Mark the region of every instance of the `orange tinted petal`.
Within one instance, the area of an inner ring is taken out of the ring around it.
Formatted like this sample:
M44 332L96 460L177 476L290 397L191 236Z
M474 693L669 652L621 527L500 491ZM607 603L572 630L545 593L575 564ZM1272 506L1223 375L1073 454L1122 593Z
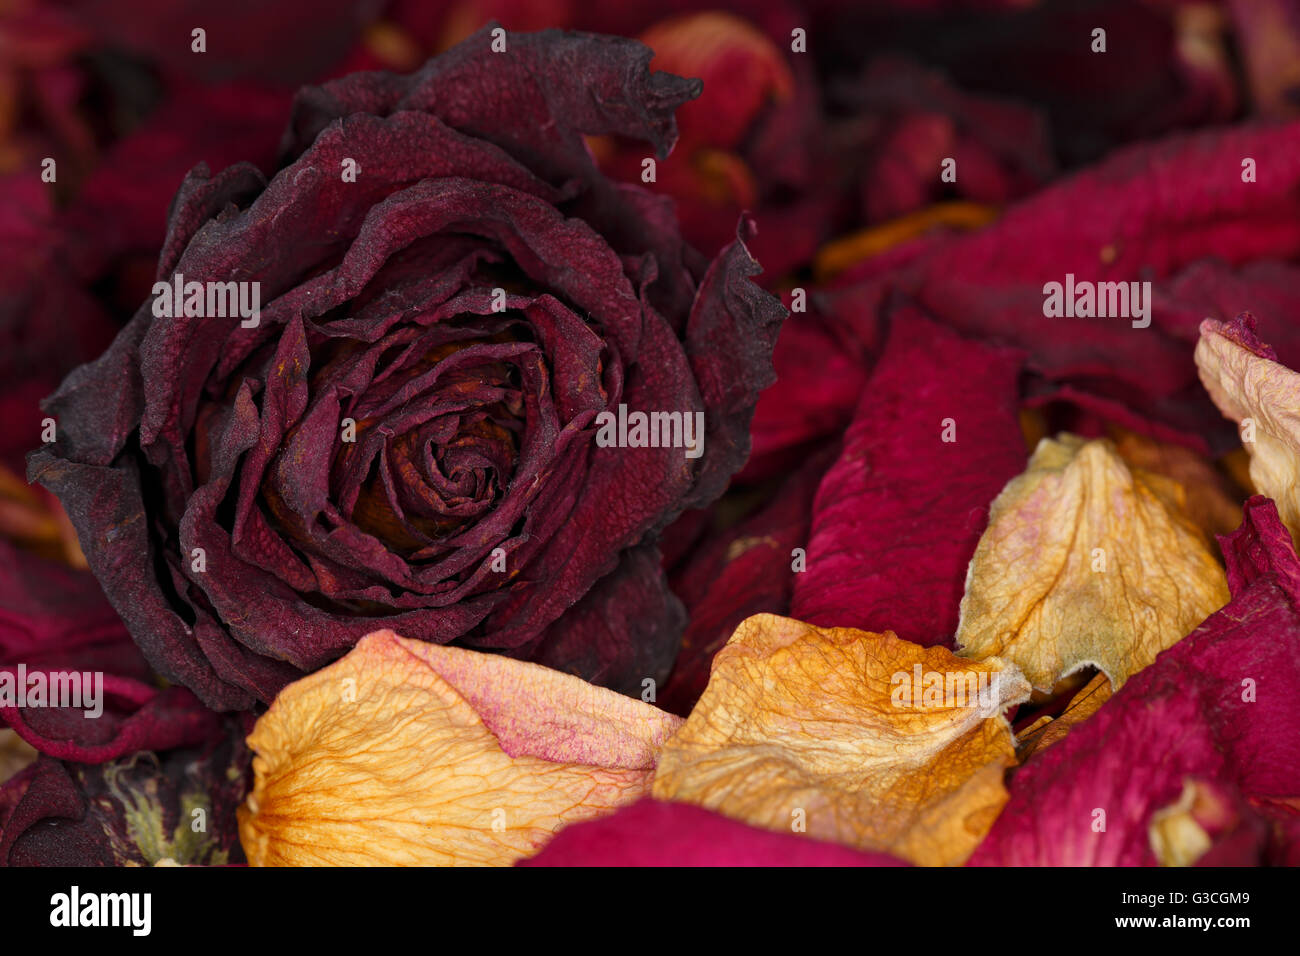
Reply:
M714 660L710 683L683 728L666 743L654 779L654 797L698 804L752 824L893 854L920 864L961 864L983 837L1007 798L1002 781L1004 769L1015 762L1011 734L1000 710L1028 697L1029 687L1016 669L997 660L961 661L942 647L925 648L894 636L842 628L818 628L787 618L762 613L744 621ZM922 679L915 699L908 692L918 673Z

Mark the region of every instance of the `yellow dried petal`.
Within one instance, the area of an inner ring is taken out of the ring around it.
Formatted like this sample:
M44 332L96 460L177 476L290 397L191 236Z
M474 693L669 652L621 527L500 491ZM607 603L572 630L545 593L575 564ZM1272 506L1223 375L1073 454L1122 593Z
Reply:
M775 615L761 614L745 620L714 659L710 683L685 724L665 745L654 780L654 797L693 803L758 826L885 852L928 866L963 863L986 833L1007 799L1003 771L1015 761L1011 734L1001 709L1028 698L1029 686L1017 669L997 660L963 661L941 647L925 648L894 636L843 628L823 629Z
M1116 428L1113 435L1118 453L1130 467L1161 475L1178 483L1183 493L1183 513L1205 533L1207 542L1212 544L1214 535L1230 533L1240 526L1242 519L1242 504L1231 492L1229 483L1216 469L1212 463L1188 448L1158 441L1140 434Z
M1225 333L1233 327L1207 319L1201 326L1201 336L1194 353L1201 381L1220 411L1241 426L1243 445L1250 457L1249 478L1256 491L1275 500L1281 520L1291 532L1294 541L1300 544L1300 374L1245 347Z
M1010 481L991 507L989 525L978 545L969 568L956 639L961 656L979 659L995 655L1019 665L1036 690L1050 690L1059 679L1087 665L1098 667L1116 689L1229 601L1226 578L1201 534L1182 513L1183 491L1175 481L1126 465L1109 440L1063 435L1040 442L1025 473Z
M653 707L547 668L498 656L427 644L383 631L365 637L344 659L283 689L247 740L254 753L255 788L239 812L241 841L252 865L507 865L536 851L563 825L600 815L645 794L659 746L682 721Z
M1214 844L1211 836L1202 825L1205 820L1224 819L1232 812L1212 790L1193 779L1186 779L1178 801L1153 813L1148 828L1150 846L1161 866L1185 867L1193 865Z

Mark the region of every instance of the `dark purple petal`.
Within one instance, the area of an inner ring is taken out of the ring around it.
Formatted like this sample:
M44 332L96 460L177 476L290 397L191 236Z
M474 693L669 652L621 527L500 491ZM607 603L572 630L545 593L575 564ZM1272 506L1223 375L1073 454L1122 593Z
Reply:
M682 629L681 609L664 585L652 539L678 515L716 499L748 453L748 425L758 393L771 379L770 354L785 310L750 280L759 269L744 247L749 224L711 267L681 241L665 199L600 177L582 134L638 137L665 153L675 140L674 108L698 92L698 84L647 69L651 51L629 40L553 32L509 35L507 53L494 53L484 31L409 77L361 73L299 94L281 170L267 183L246 163L213 176L201 167L186 179L173 205L158 281L259 284L260 322L246 326L237 315L170 315L151 297L100 360L73 373L46 405L59 424L58 441L31 455L28 472L62 498L92 568L153 668L218 709L243 709L344 653L364 634L387 627L413 638L544 656L549 662L630 690L666 674ZM597 441L597 415L620 410L702 418L703 447L609 447Z
M678 651L687 618L679 600L670 592L657 549L645 545L623 552L618 569L604 577L542 637L536 647L528 650L526 659L573 674L632 696L643 696L663 683Z

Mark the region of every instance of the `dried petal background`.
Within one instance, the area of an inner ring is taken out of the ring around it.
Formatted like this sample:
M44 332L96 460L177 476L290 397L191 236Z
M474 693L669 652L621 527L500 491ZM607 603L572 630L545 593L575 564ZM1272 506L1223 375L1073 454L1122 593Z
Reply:
M237 0L216 4L116 0L13 0L0 15L0 865L1300 865L1300 49L1300 0L663 0L589 5L561 0ZM259 283L260 317L160 314L155 282ZM693 448L599 439L604 414L701 415ZM101 680L97 707L54 697L72 672ZM1049 309L1051 282L1121 314Z

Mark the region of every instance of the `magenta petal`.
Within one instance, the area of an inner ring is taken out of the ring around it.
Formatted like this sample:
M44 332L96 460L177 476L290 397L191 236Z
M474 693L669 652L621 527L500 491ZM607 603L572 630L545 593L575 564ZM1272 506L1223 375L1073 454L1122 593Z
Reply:
M0 670L16 690L20 682L29 687L38 673L46 688L53 688L56 676L69 690L74 673L79 704L55 707L48 696L41 705L0 706L0 722L10 727L39 751L57 758L97 764L143 750L161 750L197 744L212 735L220 720L184 688L159 689L148 666L92 576L19 551L0 540Z
M988 506L1007 482L1024 468L1026 453L1017 415L1017 382L1024 356L1017 350L968 341L910 311L895 317L889 344L865 387L839 458L823 480L816 499L806 572L797 575L790 616L816 625L886 631L925 645L948 644L955 631L967 566L986 524Z
M900 300L915 302L930 316L970 336L1005 343L1028 351L1027 368L1054 382L1070 382L1187 430L1211 433L1217 450L1223 439L1223 422L1197 383L1192 360L1196 325L1209 309L1221 308L1228 318L1252 303L1224 295L1236 289L1254 299L1256 288L1237 277L1263 273L1266 314L1286 339L1280 355L1292 349L1285 267L1266 260L1289 260L1300 252L1300 172L1293 160L1300 142L1300 122L1208 129L1129 147L1010 206L996 223L968 234L924 238L891 254L915 253L895 268L881 268L891 252L868 260L838 281L826 300L837 316L869 343ZM1077 282L1152 282L1148 328L1133 328L1136 317L1080 318L1044 316L1046 282L1066 283L1068 274ZM1248 157L1272 173L1253 182L1242 182L1242 161ZM1184 273L1199 272L1195 282ZM1229 285L1219 289L1216 276Z
M787 473L802 462L811 448L827 441L837 441L851 421L878 346L874 342L871 353L859 346L819 313L792 314L783 326L772 358L777 381L763 392L757 403L751 427L752 453L737 479L749 483Z
M863 852L797 835L772 832L755 828L693 805L645 799L602 818L566 827L538 854L517 864L524 866L907 866L905 862L884 854Z

